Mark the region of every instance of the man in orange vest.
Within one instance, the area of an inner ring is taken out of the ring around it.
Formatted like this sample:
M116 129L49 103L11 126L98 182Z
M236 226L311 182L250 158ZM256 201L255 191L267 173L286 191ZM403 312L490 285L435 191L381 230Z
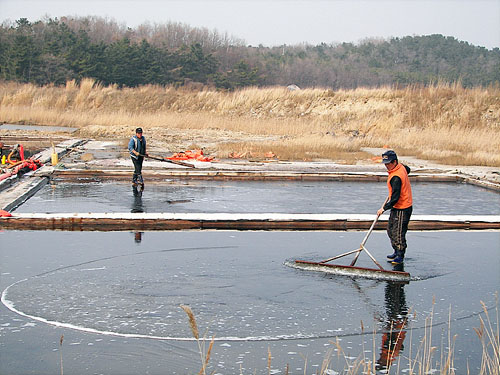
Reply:
M389 197L385 204L376 212L379 216L385 211L391 209L388 223L387 232L394 250L393 254L387 256L388 261L395 265L402 264L404 260L405 252L407 247L406 236L408 225L412 212L412 192L409 178L410 168L398 162L397 155L392 149L382 154L382 163L384 163L388 172L387 184L389 192Z

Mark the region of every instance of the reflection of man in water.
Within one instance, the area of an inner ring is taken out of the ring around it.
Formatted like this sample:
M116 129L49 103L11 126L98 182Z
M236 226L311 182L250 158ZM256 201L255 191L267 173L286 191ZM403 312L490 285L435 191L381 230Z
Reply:
M143 191L141 187L133 186L133 193L134 199L131 211L133 213L140 213L144 212L142 200L142 193ZM142 240L142 232L135 232L134 235L134 241L139 244Z
M385 303L387 319L386 318L385 332L382 338L381 353L376 366L377 370L384 370L388 368L404 348L403 343L406 333L407 318L408 310L406 304L404 288L406 282L387 281L385 289Z
M144 210L142 200L142 193L143 191L141 187L133 186L133 193L134 199L131 211L133 213L140 213L144 212Z
M142 240L142 232L135 232L134 235L134 240L136 243L140 243Z

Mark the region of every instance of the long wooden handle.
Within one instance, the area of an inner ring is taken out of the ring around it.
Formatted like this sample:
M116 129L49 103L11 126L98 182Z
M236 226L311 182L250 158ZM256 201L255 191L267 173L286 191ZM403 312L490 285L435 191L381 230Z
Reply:
M361 250L365 250L367 253L369 255L379 268L383 269L377 261L371 255L366 249L365 246L364 246L368 238L372 232L380 216L377 212L377 215L371 226L369 230L365 236L361 244L360 245L360 251L358 252L353 260L350 265L354 266L361 252ZM389 198L389 195L385 200L382 206L382 207L388 202Z
M363 249L372 260L379 268L379 269L384 270L384 269L370 253L364 246Z
M321 264L326 263L331 261L345 256L348 255L358 252L358 253L362 250L361 246L360 248L342 254L326 259L319 262L317 263Z
M380 216L378 213L375 219L371 225L371 226L368 231L363 240L361 243L360 247L363 248L368 238L372 232Z
M195 168L195 166L189 163L186 163L181 161L173 160L161 157L148 156L140 154L140 156L144 156L149 158L152 159L167 162L175 164L180 165L191 168Z
M373 230L376 223L380 215L377 214L377 215L364 239L363 240L359 248L355 250L347 252L337 256L326 259L318 263L326 263L344 256L349 255L353 253L357 253L350 265L354 266L362 250L367 250L364 246L369 236ZM376 261L374 262L378 264Z
M377 215L371 226L369 230L365 236L361 244L358 252L351 263L350 266L354 266L362 250L365 250L368 254L368 252L364 246L369 236L373 230L376 223L377 222L380 215L377 214ZM376 261L374 262L378 264Z

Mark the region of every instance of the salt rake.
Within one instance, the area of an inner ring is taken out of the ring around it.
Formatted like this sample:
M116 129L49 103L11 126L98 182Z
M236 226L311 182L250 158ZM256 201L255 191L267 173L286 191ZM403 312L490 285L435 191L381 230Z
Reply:
M179 165L191 168L195 168L196 167L192 164L181 161L168 159L167 158L155 156L145 155L140 154L140 156L147 157L151 159L161 161Z
M380 216L378 213L370 228L360 245L358 249L347 252L324 260L319 262L315 262L300 260L295 260L293 267L307 270L324 272L329 273L348 276L358 276L372 279L385 280L410 281L410 274L403 271L387 270L382 267L366 248L365 245L368 238L372 232ZM365 251L378 268L355 267L355 264L362 251ZM354 253L357 254L349 266L330 264L327 263L329 262Z

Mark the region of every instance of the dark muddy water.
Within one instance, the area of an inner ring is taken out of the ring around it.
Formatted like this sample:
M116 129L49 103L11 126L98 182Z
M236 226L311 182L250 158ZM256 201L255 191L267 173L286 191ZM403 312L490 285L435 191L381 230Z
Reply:
M193 212L260 213L375 213L387 195L386 183L340 182L289 182L197 181L170 180L160 183L148 184L143 194L134 194L132 187L124 182L115 182L78 184L61 182L46 186L33 197L17 209L17 212L128 212L132 211L155 212ZM500 193L465 184L447 183L413 183L414 207L413 214L500 214Z
M432 314L435 364L447 344L449 321L452 335L457 334L454 365L463 373L467 367L478 369L483 349L473 329L478 326L482 300L489 307L495 306L495 296L500 284L500 232L412 232L408 233L409 249L405 268L415 280L406 284L326 275L289 268L283 264L294 259L321 260L358 247L365 232L271 232L197 231L129 233L0 231L0 285L3 292L0 308L0 374L52 374L60 372L60 336L64 334L62 353L65 372L75 374L196 374L200 367L198 347L192 337L187 316L179 305L189 305L196 316L201 335L216 338L208 372L218 374L267 374L268 352L272 355L271 373L306 374L317 373L332 352L330 370L341 371L347 366L343 356L339 361L334 343L337 339L349 362L361 356L383 363L386 342L397 339L386 332L392 327L404 327L403 341L394 366L408 367L408 356L414 358ZM143 194L134 193L129 184L117 182L76 184L60 182L47 186L18 208L17 212L243 212L312 213L374 213L386 196L386 187L384 183L332 182L236 182L171 180L147 185ZM499 193L464 184L413 183L415 214L500 214ZM366 245L377 259L382 260L388 252L389 242L384 232L374 232ZM370 259L362 254L357 265L372 267Z
M283 264L290 259L323 259L357 247L364 236L364 232L250 232L220 231L148 232L140 235L124 232L46 232L0 231L2 304L0 308L0 374L60 374L60 336L64 335L62 354L66 374L197 374L201 366L197 344L192 339L188 318L179 305L189 305L195 314L201 335L216 336L208 373L223 374L267 374L268 352L272 355L271 374L284 374L288 365L290 374L316 374L332 349L330 370L340 371L346 367L346 359L338 360L333 341L337 339L349 362L361 355L382 362L390 327L403 327L405 331L394 367L399 360L402 374L408 368L408 355L414 359L432 315L434 363L439 363L442 349L447 347L449 321L452 335L458 335L455 346L455 365L458 373L465 373L468 365L474 374L481 363L481 345L473 329L479 326L480 301L492 308L500 285L500 232L412 232L408 234L409 249L405 269L420 280L405 284L328 275L292 269ZM388 253L389 242L384 232L374 232L366 245L379 261ZM362 254L357 264L371 266L369 258Z

